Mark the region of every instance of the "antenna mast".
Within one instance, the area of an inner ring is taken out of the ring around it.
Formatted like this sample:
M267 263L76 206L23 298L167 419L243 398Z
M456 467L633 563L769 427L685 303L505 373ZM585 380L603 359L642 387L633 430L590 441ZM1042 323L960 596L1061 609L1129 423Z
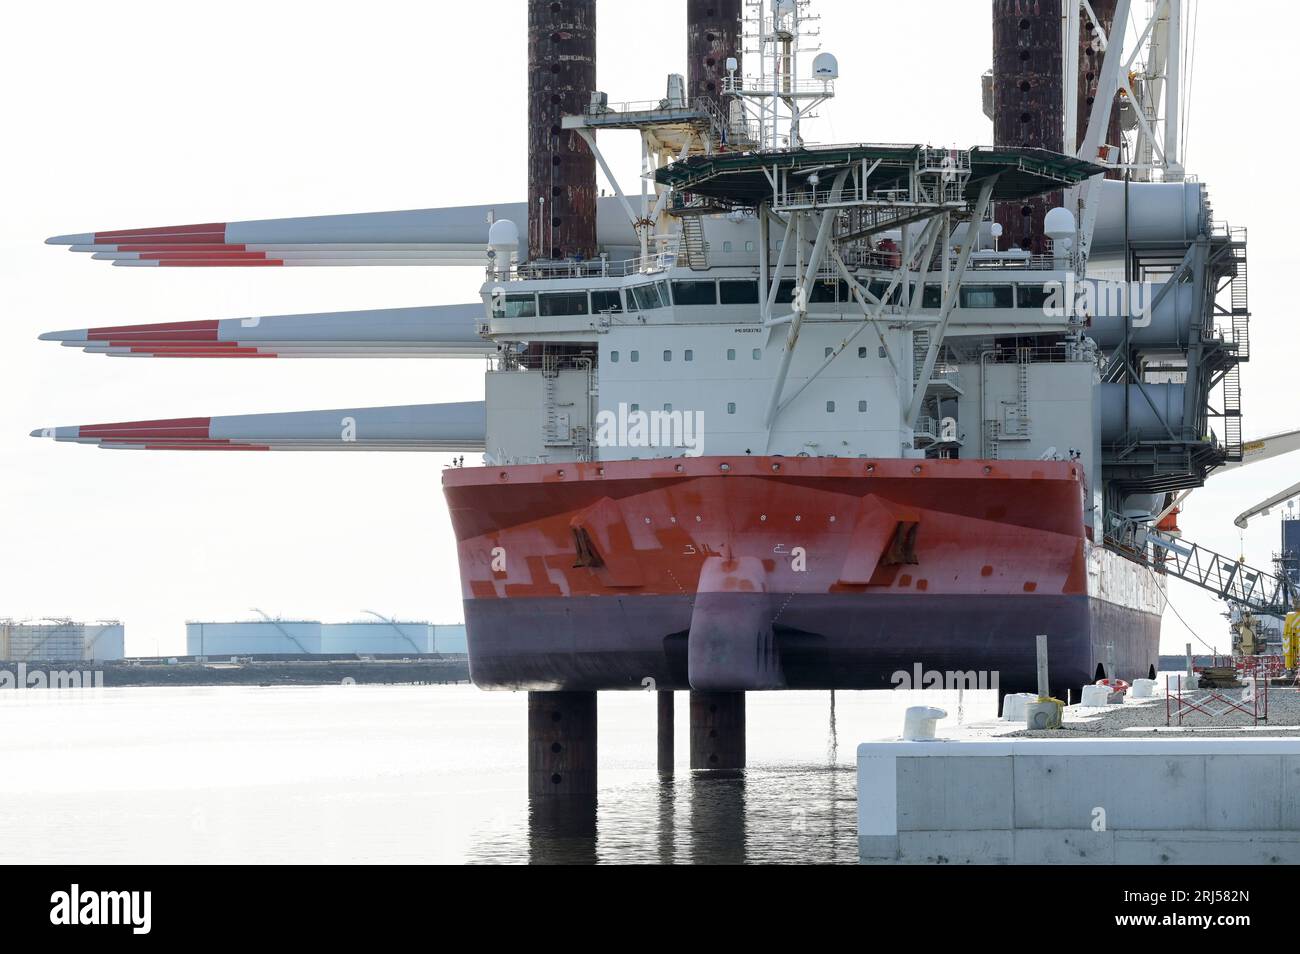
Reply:
M760 148L767 150L800 147L803 143L800 127L802 120L813 117L818 106L834 96L834 81L839 77L836 59L830 53L819 53L820 44L808 41L820 35L819 18L809 12L811 0L745 0L745 64L758 62L758 75L743 76L735 60L727 62L727 74L723 89L758 126ZM804 79L799 76L799 55L815 53L811 78Z

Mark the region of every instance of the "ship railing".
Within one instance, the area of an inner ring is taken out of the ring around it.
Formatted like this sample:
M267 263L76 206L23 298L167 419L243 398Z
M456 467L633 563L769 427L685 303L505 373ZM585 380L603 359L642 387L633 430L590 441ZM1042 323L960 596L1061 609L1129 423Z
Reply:
M1240 236L1243 241L1245 239L1247 230L1245 226L1233 226L1226 220L1210 218L1209 227L1211 235L1221 237L1231 237Z
M823 95L830 96L834 94L834 81L809 78L781 77L778 90L780 94ZM722 92L732 94L755 94L772 93L774 85L772 81L761 77L731 74L723 79Z
M688 192L673 192L668 202L665 210L674 215L697 214L711 214L728 210L728 206L716 198Z
M1006 254L1000 257L978 257L972 256L967 266L968 270L977 271L1000 270L1018 270L1037 271L1062 270L1054 256L1043 254L1018 256L1013 254Z
M625 113L656 112L666 111L697 112L693 108L682 102L677 102L667 99L653 100L627 101L612 103L590 103L583 111L584 115L599 116L615 115Z
M892 271L900 267L902 260L901 250L873 249L857 243L840 249L839 256L849 268L860 267L884 269ZM832 265L826 270L832 275L838 276L838 268Z
M503 352L500 365L502 370L543 371L551 375L563 371L585 371L591 369L593 353L565 355L517 353Z
M1022 363L1070 363L1089 360L1072 354L1067 342L1061 342L1055 346L1011 347L1001 348L988 352L988 362L995 364Z
M514 264L505 270L489 266L487 270L488 279L498 281L523 281L586 278L619 278L642 274L652 274L666 271L676 266L678 242L674 239L659 250L646 255L624 260L612 261L605 258L590 260L536 261Z
M918 148L916 143L859 142L827 143L821 143L809 144L804 147L810 151L837 151L855 149L911 150Z
M971 170L971 156L969 150L949 149L939 149L929 147L922 149L919 161L919 171L923 173L937 173L955 175L968 175Z
M860 207L887 212L898 210L954 208L965 203L964 190L960 184L946 183L938 195L920 194L914 197L907 188L896 188L873 190L864 195L847 188L839 193L829 189L790 189L779 194L776 208L805 207Z

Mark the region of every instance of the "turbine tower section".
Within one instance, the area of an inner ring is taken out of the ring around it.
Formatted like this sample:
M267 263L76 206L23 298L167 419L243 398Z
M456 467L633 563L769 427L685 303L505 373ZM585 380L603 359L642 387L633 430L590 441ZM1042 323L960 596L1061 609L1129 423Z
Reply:
M1061 152L1063 141L1063 44L1060 0L993 0L993 117L995 146L1040 148ZM1056 192L1015 203L999 203L994 214L1008 246L1039 255L1049 252L1044 229L1046 211L1061 204L1061 194Z
M595 157L576 131L562 129L562 116L586 112L596 87L596 0L529 0L528 13L528 247L530 260L589 260L596 255L596 198Z
M705 100L720 106L724 83L728 74L727 65L729 59L736 60L738 74L744 76L740 66L743 50L743 40L741 0L687 0L688 87L690 102L694 104Z

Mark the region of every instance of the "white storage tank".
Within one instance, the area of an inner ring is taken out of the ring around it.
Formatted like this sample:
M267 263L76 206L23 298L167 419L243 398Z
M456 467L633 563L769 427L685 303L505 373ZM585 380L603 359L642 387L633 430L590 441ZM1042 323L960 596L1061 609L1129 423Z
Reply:
M464 623L457 624L434 624L433 647L432 651L445 654L467 654L467 647L466 628Z
M324 624L318 621L262 620L227 622L187 622L186 627L186 655L213 657L259 655L421 655L433 653L467 653L464 624L436 625L423 621L377 619Z
M331 654L372 654L403 655L426 654L433 651L433 628L431 624L421 621L383 620L366 620L352 622L321 625L321 652Z
M267 655L271 654L290 655L316 654L321 652L321 623L317 621L269 620L227 622L186 622L186 651L189 656Z
M83 658L99 661L121 659L125 657L125 644L124 625L119 622L105 621L85 625L85 654Z
M124 626L118 621L103 621L95 623L84 623L71 620L53 619L37 621L21 621L6 619L0 621L0 660L18 662L41 660L75 661L121 659L124 655Z

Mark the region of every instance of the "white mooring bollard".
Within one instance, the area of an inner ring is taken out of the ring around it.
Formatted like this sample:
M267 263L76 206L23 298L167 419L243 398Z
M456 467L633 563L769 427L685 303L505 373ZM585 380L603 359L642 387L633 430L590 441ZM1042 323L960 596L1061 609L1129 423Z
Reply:
M1004 721L1019 722L1024 722L1026 706L1031 702L1036 701L1038 697L1030 693L1007 694L1003 702L1003 709L1001 717Z
M1091 684L1082 686L1080 705L1088 707L1103 707L1108 704L1110 689L1105 686Z
M945 718L949 714L944 710L939 708L924 706L913 706L906 709L903 733L903 740L934 740L936 733L936 724L939 719Z

